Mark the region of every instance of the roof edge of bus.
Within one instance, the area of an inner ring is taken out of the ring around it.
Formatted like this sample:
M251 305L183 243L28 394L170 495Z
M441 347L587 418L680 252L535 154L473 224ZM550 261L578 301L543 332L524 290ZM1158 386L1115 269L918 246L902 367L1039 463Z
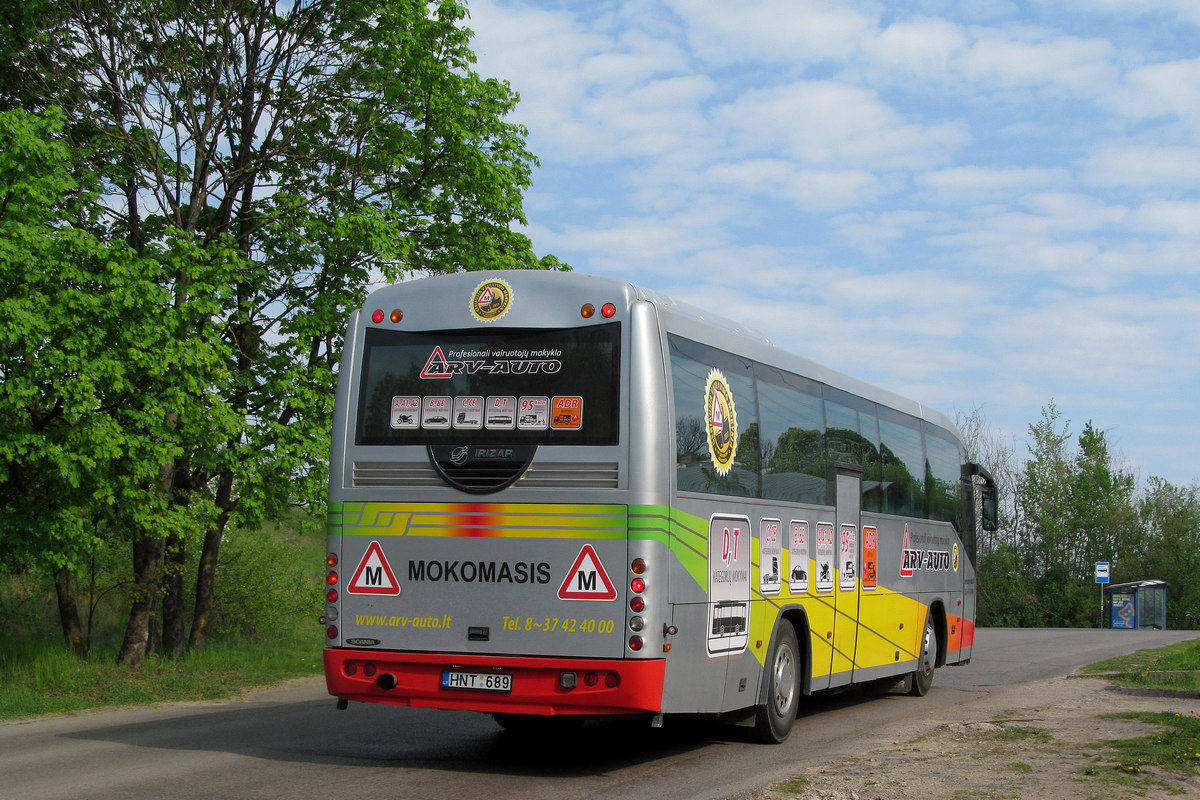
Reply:
M375 289L368 297L403 286L426 281L484 281L488 276L521 274L524 279L567 282L582 281L607 283L634 298L648 302L677 316L696 323L721 325L729 332L744 336L758 346L765 347L787 360L803 363L809 371L820 373L819 382L868 398L901 412L910 414L953 432L963 442L963 437L956 424L944 414L922 402L853 376L795 352L782 348L771 339L753 327L658 291L650 289L625 279L579 272L546 270L494 270L475 270L415 276Z

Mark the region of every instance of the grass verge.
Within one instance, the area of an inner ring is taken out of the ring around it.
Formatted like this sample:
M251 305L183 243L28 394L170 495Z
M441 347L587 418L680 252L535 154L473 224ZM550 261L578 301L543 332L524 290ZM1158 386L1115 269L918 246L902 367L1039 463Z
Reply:
M0 681L6 690L0 694L0 720L113 706L192 700L210 700L231 697L248 688L273 684L286 680L321 673L321 644L317 630L313 636L288 641L240 645L216 644L173 660L151 656L140 669L133 670L115 665L115 653L97 652L88 660L80 659L63 646L24 643L0 642Z
M1159 732L1149 736L1123 740L1108 741L1103 743L1118 753L1117 769L1123 772L1137 774L1150 765L1185 775L1200 775L1200 719L1193 713L1185 714L1160 712L1130 712L1119 714L1105 715L1109 718L1132 719L1162 727Z
M1141 650L1131 654L1095 663L1080 670L1078 674L1104 678L1120 685L1134 688L1149 687L1186 691L1200 691L1200 640L1191 640L1155 650Z

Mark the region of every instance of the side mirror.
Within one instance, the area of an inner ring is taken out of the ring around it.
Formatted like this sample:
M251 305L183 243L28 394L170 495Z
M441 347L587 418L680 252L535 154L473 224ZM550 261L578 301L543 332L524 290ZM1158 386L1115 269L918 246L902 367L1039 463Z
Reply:
M995 486L991 484L986 484L981 487L981 508L982 526L984 530L991 532L997 530L998 521L997 495Z

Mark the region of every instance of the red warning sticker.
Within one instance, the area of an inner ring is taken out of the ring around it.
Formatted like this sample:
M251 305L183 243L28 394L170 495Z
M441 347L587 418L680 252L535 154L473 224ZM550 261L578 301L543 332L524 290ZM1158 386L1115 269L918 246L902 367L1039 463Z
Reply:
M372 540L345 589L348 593L358 594L400 595L401 588L378 542Z
M617 599L617 591L605 570L593 546L589 544L585 544L569 570L558 592L558 598L566 600L609 601Z

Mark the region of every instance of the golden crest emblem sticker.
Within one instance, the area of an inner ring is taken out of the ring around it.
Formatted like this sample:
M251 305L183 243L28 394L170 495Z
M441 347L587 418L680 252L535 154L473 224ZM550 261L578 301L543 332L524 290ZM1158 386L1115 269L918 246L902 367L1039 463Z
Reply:
M953 546L952 561L953 570L957 572L959 568L959 550L958 545L956 542Z
M718 474L723 476L729 473L733 464L737 448L737 423L733 397L726 378L720 370L713 368L708 374L705 393L705 409L708 446L712 462Z
M471 313L482 322L490 322L500 319L510 308L513 296L511 286L504 281L497 279L489 279L479 284L472 294L470 302Z

